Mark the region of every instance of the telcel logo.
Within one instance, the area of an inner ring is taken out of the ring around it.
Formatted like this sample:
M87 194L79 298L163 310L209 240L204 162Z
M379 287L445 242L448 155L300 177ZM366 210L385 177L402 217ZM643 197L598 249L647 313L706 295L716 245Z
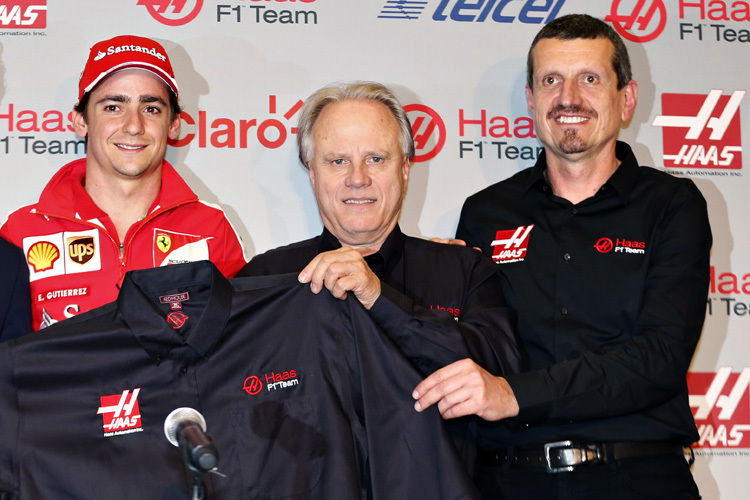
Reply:
M522 23L535 24L547 23L556 18L565 0L441 0L433 14L432 19L438 21L477 22L484 22L489 20L499 23L511 23L517 20ZM405 0L387 0L378 18L417 19L421 15L426 2Z
M739 108L746 91L737 89L729 96L724 96L721 89L713 89L706 95L678 94L662 94L662 114L655 117L651 126L663 127L663 157L665 166L677 168L696 167L730 169L740 169L742 165L742 152Z
M47 16L47 0L9 0L3 1L0 5L0 29L42 29L46 28Z
M750 435L745 438L744 433L750 430L750 398L747 391L750 386L750 367L744 367L740 373L732 373L731 367L722 367L715 373L704 373L694 372L688 373L689 403L694 410L694 417L700 437L698 446L712 448L750 448Z

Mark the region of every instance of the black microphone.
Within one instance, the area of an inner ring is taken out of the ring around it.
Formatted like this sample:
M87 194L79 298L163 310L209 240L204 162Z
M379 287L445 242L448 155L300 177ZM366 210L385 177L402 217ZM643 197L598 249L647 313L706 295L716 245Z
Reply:
M170 443L180 448L183 459L188 467L197 473L202 474L214 469L218 462L218 451L212 437L206 433L206 423L204 418L197 410L187 407L176 409L169 414L165 420L164 427L165 434Z

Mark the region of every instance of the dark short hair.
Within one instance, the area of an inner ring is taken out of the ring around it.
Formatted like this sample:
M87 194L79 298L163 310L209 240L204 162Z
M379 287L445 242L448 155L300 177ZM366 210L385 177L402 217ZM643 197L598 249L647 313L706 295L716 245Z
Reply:
M357 82L333 84L322 88L313 93L305 102L300 112L297 137L300 161L307 167L314 147L312 129L324 108L329 104L346 101L368 101L381 103L387 107L399 126L399 140L402 152L411 161L415 155L415 147L411 129L411 125L405 110L399 101L388 88L381 84L372 82L355 81Z
M601 20L585 14L572 14L557 18L546 25L537 33L529 49L527 57L527 85L533 90L533 75L534 69L532 55L533 50L540 40L549 38L562 40L606 38L612 43L614 50L612 61L614 71L617 76L617 90L623 89L632 78L630 61L627 49L620 35L608 24Z
M164 83L164 87L168 90L170 112L171 112L170 122L174 120L182 111L182 109L178 98L166 83ZM85 93L78 103L75 104L73 108L76 112L80 113L85 119L90 99L91 93L103 82L99 82L91 91Z

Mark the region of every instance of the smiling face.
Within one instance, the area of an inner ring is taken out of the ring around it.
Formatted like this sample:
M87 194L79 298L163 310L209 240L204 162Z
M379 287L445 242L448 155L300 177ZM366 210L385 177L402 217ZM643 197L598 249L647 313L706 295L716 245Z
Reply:
M137 179L159 169L166 153L167 141L178 137L180 124L179 117L171 118L168 89L165 83L151 72L137 69L130 69L114 73L92 90L86 116L74 111L74 124L77 134L82 137L87 136L87 174L107 178Z
M537 133L549 157L573 161L585 159L597 159L604 155L614 155L614 149L621 124L632 116L637 98L637 84L632 80L621 89L617 90L617 78L612 61L614 50L611 42L607 38L565 40L552 38L541 39L534 48L532 54L534 65L533 90L527 87L527 102L535 123Z
M312 128L313 144L312 158L309 164L309 173L322 220L326 228L344 245L355 247L365 247L374 252L378 250L386 238L397 224L407 186L409 171L409 160L402 152L399 140L399 125L386 106L378 102L361 100L350 100L328 104L322 111Z

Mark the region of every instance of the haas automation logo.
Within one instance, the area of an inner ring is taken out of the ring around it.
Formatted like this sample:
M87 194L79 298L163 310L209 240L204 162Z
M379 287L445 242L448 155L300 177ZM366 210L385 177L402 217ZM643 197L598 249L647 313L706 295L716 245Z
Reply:
M665 167L682 168L693 168L740 169L742 165L742 151L739 107L747 91L735 90L730 96L722 95L722 89L713 89L706 95L680 94L662 94L662 114L655 117L651 125L663 128L663 159Z
M750 429L750 398L747 391L750 386L750 367L744 367L740 373L732 373L731 367L722 367L715 373L688 372L689 403L693 410L694 418L700 436L698 446L709 448L750 448L750 434L745 435Z
M490 243L494 248L492 259L497 263L509 263L523 261L525 258L529 242L529 235L534 226L533 224L528 226L520 226L515 229L507 230L497 230L495 240Z
M141 388L136 388L131 392L126 389L120 394L104 396L100 397L101 406L97 409L97 414L101 414L103 419L103 429L106 437L123 434L142 431L140 410L137 399Z

